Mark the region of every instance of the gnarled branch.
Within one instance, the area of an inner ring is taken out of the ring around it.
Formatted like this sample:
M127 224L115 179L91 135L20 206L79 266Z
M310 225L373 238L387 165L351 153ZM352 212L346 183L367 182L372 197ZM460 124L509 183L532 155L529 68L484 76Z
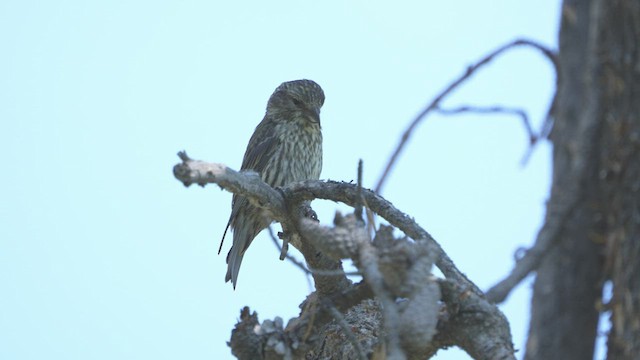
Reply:
M397 209L389 202L371 191L352 184L329 181L307 181L295 183L275 190L250 173L236 172L220 164L211 164L190 159L185 153L179 153L183 162L174 167L174 175L186 185L214 183L228 190L246 197L251 203L261 208L301 239L293 245L299 247L312 270L317 291L309 296L302 306L302 314L284 326L281 319L267 320L260 324L256 315L245 308L230 342L233 353L240 358L262 358L279 359L300 358L322 350L317 342L323 332L330 331L344 332L351 329L359 334L345 334L345 339L351 339L354 357L383 351L389 359L423 358L433 350L444 346L459 345L471 354L490 359L497 354L506 359L514 358L508 325L500 311L486 300L482 292L458 270L437 242L411 218ZM328 199L356 206L364 202L367 207L412 238L393 239L392 227L381 226L372 242L364 227L362 220L353 215L343 217L337 214L334 227L321 226L317 222L308 220L301 211L297 211L298 205L314 199ZM464 333L449 341L437 340L436 325L444 335L448 323L470 327L491 324L497 328L476 339L477 334ZM442 286L437 286L431 272L433 262L442 270L453 290L446 290L442 299L450 310L448 319L438 318ZM343 274L340 259L350 258L364 277L364 283L352 285ZM383 332L366 332L367 325L380 327ZM345 315L336 317L336 310Z

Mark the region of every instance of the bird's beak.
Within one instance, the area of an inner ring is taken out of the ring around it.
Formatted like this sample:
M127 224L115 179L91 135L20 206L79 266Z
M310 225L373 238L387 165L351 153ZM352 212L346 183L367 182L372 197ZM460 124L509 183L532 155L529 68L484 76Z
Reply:
M314 108L309 111L311 121L315 123L320 123L320 109L318 108Z

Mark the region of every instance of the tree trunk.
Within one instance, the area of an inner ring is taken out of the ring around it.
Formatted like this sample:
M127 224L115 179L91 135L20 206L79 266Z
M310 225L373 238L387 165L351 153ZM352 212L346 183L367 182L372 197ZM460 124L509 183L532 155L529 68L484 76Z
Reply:
M592 359L598 322L602 283L606 279L604 253L606 243L607 263L614 289L613 310L613 327L609 342L610 358L631 358L639 353L640 309L639 293L640 287L640 191L640 48L640 7L637 0L566 0L563 5L559 56L561 76L552 141L554 145L554 175L548 214L568 200L565 194L577 191L579 196L562 228L558 245L552 249L539 268L534 286L531 321L525 359Z
M610 304L612 325L608 341L608 359L637 359L640 355L640 2L636 0L609 0L601 11L602 26L600 61L602 65L601 82L603 103L602 114L603 127L600 178L606 229L605 238L607 249L607 268L613 288L613 296Z

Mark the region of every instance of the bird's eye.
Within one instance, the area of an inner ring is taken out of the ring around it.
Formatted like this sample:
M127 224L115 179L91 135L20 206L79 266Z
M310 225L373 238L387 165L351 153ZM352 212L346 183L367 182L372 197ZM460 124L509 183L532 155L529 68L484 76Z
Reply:
M295 98L292 98L292 102L295 103L293 104L299 107L302 107L303 105L302 101L299 100Z

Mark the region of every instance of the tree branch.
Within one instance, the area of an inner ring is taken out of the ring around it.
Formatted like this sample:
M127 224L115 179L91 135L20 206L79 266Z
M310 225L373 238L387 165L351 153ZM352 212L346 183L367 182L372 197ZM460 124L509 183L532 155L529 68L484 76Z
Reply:
M521 118L525 130L529 139L529 145L521 161L523 165L526 163L535 146L542 137L534 132L531 123L527 114L522 108L514 108L502 106L477 106L465 105L453 108L444 108L438 107L434 110L440 114L445 115L455 115L465 113L488 114L496 114L515 115Z
M363 189L359 192L357 186L349 183L330 181L319 181L309 180L291 184L282 189L285 195L298 201L303 200L322 199L342 202L351 206L357 206L360 195L365 200L367 207L416 241L423 241L433 246L433 250L435 254L435 264L447 278L451 279L467 286L480 296L484 293L458 269L442 248L429 233L417 224L414 219L397 209L390 202L368 189Z
M448 307L469 309L483 315L462 316L465 312L456 313L461 323L478 328L481 324L492 324L508 330L497 333L490 331L479 337L475 334L463 333L451 342L482 358L492 358L497 354L508 360L509 347L488 346L487 344L502 344L505 337L510 341L508 325L497 308L485 300L481 291L458 270L435 240L411 218L371 191L357 185L330 181L306 181L296 183L274 190L254 175L234 171L221 164L210 164L188 158L185 153L179 153L183 162L174 167L174 175L186 185L213 183L245 197L253 204L260 207L289 229L293 229L302 241L293 244L300 247L314 277L317 291L308 297L302 307L302 314L283 328L281 319L267 320L259 325L256 313L250 314L248 308L243 309L240 323L236 325L230 344L235 355L242 359L265 358L284 359L301 357L314 349L314 342L325 327L335 319L341 332L352 329L347 323L372 314L369 309L359 316L342 318L334 312L350 313L360 306L370 307L372 303L363 300L375 297L378 311L382 313L384 321L374 320L378 325L384 327L384 351L389 359L415 358L429 351L438 323L440 291L431 274L431 268L434 261L453 285L455 296L442 297ZM354 206L364 203L371 210L415 240L393 238L393 227L381 226L372 242L365 229L362 220L353 215L343 217L337 214L334 228L322 226L304 216L303 212L291 209L316 198L338 201ZM351 258L364 277L365 282L353 286L343 275L340 259ZM355 356L362 356L365 350L354 339L362 341L360 336L346 333L346 337L352 342ZM380 335L372 332L366 352L379 351ZM473 299L474 307L456 305L467 299ZM257 349L246 349L247 345ZM480 338L475 340L467 336Z
M502 280L487 291L487 297L491 302L498 303L504 301L514 287L518 285L525 277L538 268L547 254L561 241L563 230L579 205L584 199L586 183L591 178L588 174L590 161L595 155L598 142L599 127L597 90L580 96L576 96L576 87L567 88L578 80L580 89L588 77L581 73L576 75L571 73L579 71L572 62L569 69L565 64L563 68L566 73L564 84L559 84L557 97L571 98L571 100L558 109L558 117L563 119L562 127L572 126L564 135L569 137L565 148L555 147L554 152L554 176L544 224L537 235L535 243L516 264L511 272ZM571 119L580 119L581 121L568 125ZM572 106L570 110L566 109L569 102ZM557 98L555 98L552 107L556 106ZM589 56L588 59L596 59L596 56ZM584 55L578 61L583 62ZM556 170L562 168L561 174Z
M238 172L231 169L222 164L216 163L209 163L197 160L190 159L184 150L177 154L183 162L175 165L173 169L174 176L187 187L193 184L197 184L203 187L207 184L211 183L216 184L222 188L231 192L245 197L255 206L267 211L272 218L279 222L288 222L288 212L282 195L262 181L256 173L246 172Z
M438 281L442 294L442 299L447 306L440 312L437 330L439 331L434 338L427 353L426 358L430 357L439 349L455 345L459 346L475 359L515 359L509 324L507 320L495 305L489 303L484 299L452 282L447 280Z
M357 185L341 182L311 180L293 183L281 188L281 192L276 191L263 182L257 177L237 172L221 164L198 161L186 157L182 164L177 164L174 168L174 175L187 186L195 183L203 186L208 183L214 183L230 191L246 197L255 205L260 207L272 214L276 221L284 223L290 223L285 206L285 197L293 204L316 199L339 201L351 206L357 206L360 196L364 199L370 209L412 238L417 241L424 241L433 246L436 257L435 263L445 276L468 286L475 292L481 295L482 291L461 272L457 268L453 262L430 234L422 228L411 218L396 208L388 201L368 189L358 189Z
M512 290L527 276L533 271L536 270L546 255L561 239L561 232L563 227L573 212L579 202L581 191L581 187L577 182L573 188L568 188L564 194L556 193L554 204L549 204L545 223L539 232L534 245L525 252L508 275L487 291L486 296L488 300L494 303L499 303L503 302Z
M525 39L518 39L498 48L482 58L477 62L468 67L465 72L452 82L431 101L411 122L403 134L396 148L392 154L375 188L375 193L381 193L383 186L387 179L401 152L404 148L415 127L431 112L437 108L443 99L475 73L479 69L490 62L495 58L510 49L521 46L527 46L539 50L546 58L550 60L557 74L559 74L559 68L556 56L554 52L548 48L534 41Z

